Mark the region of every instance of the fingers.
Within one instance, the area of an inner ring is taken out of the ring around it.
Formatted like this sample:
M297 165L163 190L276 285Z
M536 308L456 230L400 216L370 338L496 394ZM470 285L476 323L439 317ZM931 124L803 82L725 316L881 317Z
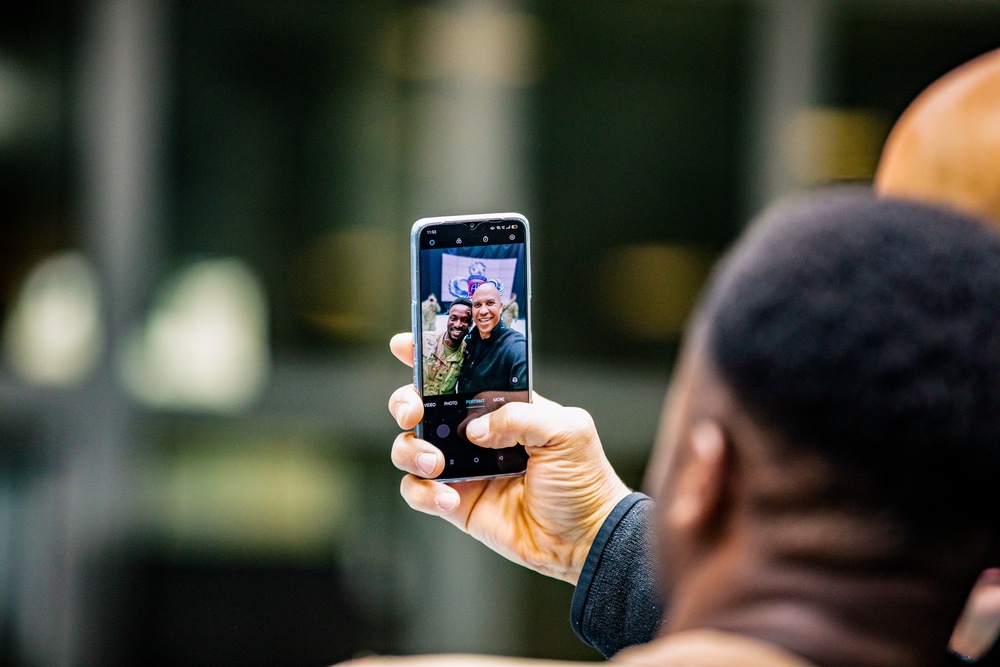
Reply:
M423 401L413 385L409 385L397 389L391 396L388 404L389 410L400 427L407 430L414 428L423 417ZM413 333L405 332L396 334L391 339L389 345L392 352L400 361L412 367L413 363ZM548 408L561 406L533 391L532 400L536 405Z
M425 513L448 518L457 524L462 520L456 517L447 517L460 506L460 494L447 485L424 478L436 477L443 472L445 463L443 454L431 444L418 438L411 432L400 433L395 440L391 452L391 459L395 467L409 474L403 478L400 489L401 495L411 508ZM422 415L422 404L412 385L395 391L388 407L397 415L397 420L403 427L417 412L412 405L415 396ZM411 420L415 423L419 420L419 416ZM400 415L401 409L405 414Z
M390 349L394 355L405 364L411 367L413 366L413 333L400 333L394 335L391 339L389 345Z
M391 453L391 459L394 466L403 471L420 477L431 478L440 475L444 468L445 463L443 453L429 443L416 437L412 432L399 434L394 442Z
M415 427L423 417L423 401L412 384L397 389L391 396L388 405L390 411L400 428L411 429ZM413 366L413 337L411 333L400 333L393 336L390 341L390 349L395 356L409 366Z
M545 399L540 403L511 403L469 423L466 430L468 439L478 445L489 448L504 448L519 443L529 447L544 447L559 442L574 442L590 439L597 439L596 429L588 412L578 408L566 408Z
M393 392L388 403L388 409L393 416L400 428L408 430L413 428L419 423L423 416L423 401L413 385L406 385Z
M401 480L400 493L410 507L424 513L439 516L444 516L452 513L460 506L460 497L458 492L445 484L424 479L411 475L407 475Z

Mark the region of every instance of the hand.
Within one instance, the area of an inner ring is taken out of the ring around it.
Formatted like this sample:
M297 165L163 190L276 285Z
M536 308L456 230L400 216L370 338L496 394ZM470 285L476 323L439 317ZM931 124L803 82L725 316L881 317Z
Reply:
M399 435L392 446L392 461L397 468L409 473L401 482L401 494L412 508L444 518L509 559L544 574L576 584L591 545L606 516L630 492L608 463L590 414L581 409L564 407L534 394L534 403L512 403L468 423L467 436L474 444L489 448L504 448L521 442L530 456L524 476L467 481L445 484L431 480L444 470L444 458L440 450L408 431ZM412 384L394 391L388 405L401 429L413 429L423 416L423 402ZM397 334L390 342L391 350L402 362L413 365L412 334Z

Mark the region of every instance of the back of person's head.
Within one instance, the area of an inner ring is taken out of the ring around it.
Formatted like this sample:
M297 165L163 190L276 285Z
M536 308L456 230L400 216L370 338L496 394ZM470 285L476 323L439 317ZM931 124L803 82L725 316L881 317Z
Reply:
M700 310L708 361L754 421L783 435L781 448L822 456L834 472L832 501L850 512L890 518L909 541L931 553L968 548L969 558L992 556L996 507L1000 507L1000 236L978 220L951 211L910 202L876 198L869 191L849 190L815 195L776 207L756 221L718 270Z
M1000 226L1000 50L995 50L966 63L937 80L915 99L896 123L885 145L875 179L876 190L882 194L945 205L986 217Z

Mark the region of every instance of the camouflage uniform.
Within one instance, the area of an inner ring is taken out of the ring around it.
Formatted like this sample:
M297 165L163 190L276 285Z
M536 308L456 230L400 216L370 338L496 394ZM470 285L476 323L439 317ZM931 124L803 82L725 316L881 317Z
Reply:
M453 349L447 346L444 341L447 332L435 333L425 333L423 335L422 347L423 359L423 386L422 395L429 396L454 393L460 371L466 344L464 339L458 347Z

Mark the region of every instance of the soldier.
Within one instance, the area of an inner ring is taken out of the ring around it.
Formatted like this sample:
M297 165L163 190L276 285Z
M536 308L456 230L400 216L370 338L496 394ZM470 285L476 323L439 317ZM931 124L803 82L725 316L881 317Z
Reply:
M439 333L424 331L423 336L423 394L429 396L454 393L460 370L465 349L465 339L472 325L472 304L468 299L459 298L451 303L445 331Z

